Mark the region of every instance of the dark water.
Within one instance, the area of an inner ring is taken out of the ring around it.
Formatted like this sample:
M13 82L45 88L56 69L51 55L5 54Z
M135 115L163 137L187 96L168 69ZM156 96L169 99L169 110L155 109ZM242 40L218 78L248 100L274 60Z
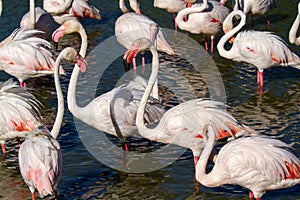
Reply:
M205 97L212 96L216 99L227 100L228 110L236 119L263 134L275 136L288 143L293 143L294 152L299 158L300 154L300 141L298 135L300 129L299 114L300 100L298 96L300 90L300 71L289 67L285 68L281 67L265 70L265 84L263 97L256 93L256 69L246 64L238 63L221 58L216 51L213 58L224 84L224 91L212 90L214 85L208 86L203 78L187 60L189 56L193 57L192 49L186 48L174 38L169 40L177 55L173 57L161 55L162 70L167 70L169 65L178 71L190 84L194 92L191 96L182 97L181 101L199 97ZM248 191L241 187L229 185L217 188L208 188L201 186L199 192L195 192L193 162L191 152L187 151L181 158L164 168L148 173L137 174L121 172L106 166L93 157L86 149L79 137L74 120L70 112L66 109L64 121L59 138L63 151L64 167L58 190L60 199L199 199L248 199ZM117 1L92 0L88 2L101 9L102 21L88 20L81 20L89 36L89 52L99 44L114 35L114 22L122 14L119 10ZM9 150L4 163L0 167L0 199L30 199L30 193L18 171L16 142L12 141L9 145ZM28 85L34 89L38 98L45 106L42 111L44 121L51 129L56 113L56 97L52 77L44 77L28 80ZM277 1L277 7L270 13L271 30L281 36L284 40L288 42L288 31L296 15L298 1L294 0ZM6 37L17 27L22 16L28 9L28 1L3 1L3 14L0 20L0 39L2 40ZM117 59L106 71L99 82L97 90L98 95L113 88L117 81L124 73L121 59ZM153 8L153 1L143 0L141 4L142 12L153 19L163 28L173 29L172 15L161 9ZM262 199L300 199L300 186L287 189L267 192ZM161 82L160 93L165 96L172 96L172 93L187 92L186 87L179 84L176 91L170 89L168 83L172 83L172 75L164 75L158 80L165 80ZM67 37L60 45L60 48L70 45L78 46L80 43L77 35ZM257 30L266 30L266 24L264 17L259 16L254 18ZM67 76L62 77L61 83L65 94L67 90L71 68L66 66ZM79 97L82 87L88 86L82 84L78 93L79 104L85 104L90 101L89 97ZM189 35L203 47L204 37L195 35ZM176 103L176 98L166 97L166 106L170 107ZM10 75L0 72L1 81L8 79ZM291 50L300 55L299 47L290 45ZM81 78L79 82L85 83L87 79ZM42 5L39 0L36 5ZM244 29L250 29L249 25ZM227 6L231 6L229 1ZM143 148L141 144L138 148ZM91 76L95 75L92 71Z

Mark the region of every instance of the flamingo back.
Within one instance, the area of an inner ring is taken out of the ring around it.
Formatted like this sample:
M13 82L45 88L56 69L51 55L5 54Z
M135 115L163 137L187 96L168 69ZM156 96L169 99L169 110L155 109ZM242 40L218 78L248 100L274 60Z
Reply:
M154 0L154 7L164 9L168 12L171 13L177 13L181 10L185 8L186 8L186 3L184 1L180 0Z
M101 19L101 16L98 9L95 6L91 5L88 4L87 1L81 0L74 0L72 4L72 6L68 12L79 18L91 18L99 20Z
M26 137L25 141L21 144L19 152L19 167L23 178L26 183L29 187L32 193L37 189L39 193L41 198L48 195L52 195L55 190L61 173L62 167L62 155L61 151L60 146L57 140L53 139L48 130L44 129L38 128Z
M26 132L31 131L37 127L40 123L41 116L39 112L40 102L30 93L23 88L20 88L16 83L10 79L0 84L0 114L1 112L0 119L1 124L0 128L0 132L2 136L7 132L12 131L24 131Z

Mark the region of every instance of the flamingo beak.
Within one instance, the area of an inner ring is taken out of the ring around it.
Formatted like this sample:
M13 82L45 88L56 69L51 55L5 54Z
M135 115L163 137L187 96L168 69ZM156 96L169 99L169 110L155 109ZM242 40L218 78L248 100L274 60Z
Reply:
M52 36L52 40L57 43L59 42L59 41L64 35L65 26L63 25L61 26L53 32Z
M84 73L85 73L88 65L85 59L79 54L78 54L76 58L76 63L79 67L81 72Z
M234 43L235 37L234 36L230 38L229 43L232 44Z

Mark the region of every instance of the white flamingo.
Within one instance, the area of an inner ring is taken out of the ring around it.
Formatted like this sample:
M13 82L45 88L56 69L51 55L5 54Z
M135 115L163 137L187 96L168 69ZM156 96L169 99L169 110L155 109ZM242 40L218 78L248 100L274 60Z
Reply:
M125 13L118 18L115 23L115 35L118 42L123 46L128 49L135 40L142 37L150 37L150 28L151 24L156 24L153 20L144 15L131 12L127 13ZM159 30L157 34L156 43L158 50L167 53L171 55L174 55L174 50L171 48L166 39L161 28L159 28ZM134 68L136 68L136 66L134 63Z
M294 44L298 46L300 45L300 37L296 37L299 26L300 20L300 1L298 4L298 12L297 16L294 21L289 33L289 39L290 43Z
M96 98L83 108L76 104L76 86L80 68L74 67L70 80L67 97L69 110L74 116L87 124L97 129L113 135L118 136L112 123L111 119L110 104L113 99L117 99L114 104L114 110L117 111L116 116L116 121L122 133L121 139L130 136L136 132L135 118L140 99L146 86L146 81L141 77L137 76L136 79L128 84L122 85ZM81 42L80 55L85 56L87 48L87 36L85 30L79 22L74 20L65 22L62 26L55 31L53 35L53 40L57 42L65 34L69 34L77 31L81 37ZM145 120L150 123L160 118L165 111L164 110L159 103L152 98L154 104L147 107L147 112L145 115Z
M215 187L227 184L233 184L248 188L250 191L248 196L252 199L254 196L257 200L261 198L266 191L291 187L300 183L300 160L288 150L291 146L279 140L262 136L258 136L239 138L224 145L219 152L212 170L207 175L206 170L207 162L209 158L210 154L213 149L215 140L215 134L212 127L208 126L208 132L204 134L205 146L203 151L196 166L196 179L203 185L209 187Z
M33 30L16 29L13 33L0 43L0 69L11 75L16 77L19 81L21 86L26 87L26 83L23 81L31 77L46 76L44 75L53 74L54 61L52 57L52 53L47 49L51 47L51 44L45 40L35 36L36 35L41 33L41 31ZM59 73L64 74L62 67Z
M216 139L235 137L254 133L251 129L241 124L235 119L227 113L220 109L224 105L223 103L210 100L200 99L196 99L185 102L168 110L163 116L158 125L154 128L150 128L146 127L143 118L148 98L156 81L159 68L159 60L157 51L149 39L145 38L138 39L126 53L130 59L131 53L135 53L138 51L143 51L150 50L153 56L152 59L152 70L147 87L143 95L136 117L136 125L141 136L151 140L164 143L173 144L189 148L192 150L194 158L194 163L196 164L199 156L203 148L202 133L203 126L213 120Z
M270 10L275 7L276 7L276 3L275 0L235 0L234 11L238 10L242 10L246 15L251 15L251 23L252 27L254 25L253 20L253 15L265 15L267 22L269 28L270 26L270 21L268 15L267 15Z
M6 152L5 145L5 141L11 139L25 137L27 132L29 132L33 130L40 125L41 125L40 121L41 117L40 118L39 108L40 104L38 100L30 93L24 88L19 87L12 79L7 80L7 81L0 83L0 141L2 149L2 153L5 154Z
M74 48L68 47L61 52L56 60L54 76L58 102L58 106L56 118L51 132L46 128L42 126L29 133L20 147L19 152L19 166L21 174L25 182L28 186L32 195L32 199L35 199L35 190L38 191L41 198L48 195L53 195L55 192L55 197L57 200L57 185L62 169L62 152L59 143L56 139L59 133L63 119L64 109L64 103L63 96L60 84L58 71L60 63L63 59L77 63L83 67L81 68L86 68L86 64L82 57L78 55L77 51Z
M214 1L203 0L203 3L192 4L192 7L186 8L178 12L176 19L177 24L180 29L185 30L194 34L202 34L211 36L211 53L214 49L214 41L215 37L222 29L222 24L224 20L230 11L227 7L223 6L221 3ZM205 45L206 51L208 51L208 45L206 40Z
M241 10L231 12L223 22L223 29L226 34L221 38L217 46L219 53L222 57L236 61L242 62L246 62L251 64L258 68L257 75L257 80L259 88L261 89L263 85L263 71L268 68L281 65L284 66L292 66L299 69L300 60L298 56L290 50L285 42L278 36L270 32L262 31L243 31L238 33L233 42L232 46L230 50L226 50L224 47L225 43L233 36L245 25L246 21L246 16ZM241 16L241 21L237 26L233 28L232 20L235 15Z
M141 14L140 5L138 1L136 0L129 0L129 3L132 10L137 14ZM129 11L127 7L126 8L125 0L119 0L119 7L123 13L128 13Z

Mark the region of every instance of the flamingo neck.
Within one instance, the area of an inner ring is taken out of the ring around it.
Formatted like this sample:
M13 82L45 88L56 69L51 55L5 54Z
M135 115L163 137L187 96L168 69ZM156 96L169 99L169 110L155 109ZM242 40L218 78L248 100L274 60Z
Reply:
M69 84L67 97L68 107L68 108L73 115L78 118L79 118L80 114L80 111L82 111L82 107L78 106L77 102L76 101L76 87L78 78L80 71L80 69L76 63L72 73ZM86 32L82 26L81 25L79 29L77 32L80 34L81 38L81 47L79 53L82 57L85 57L87 49L87 36Z
M236 53L231 51L232 47L230 50L226 50L224 47L226 42L231 38L245 25L246 21L246 16L242 11L238 10L239 11L234 11L227 16L223 23L223 27L228 25L226 24L228 23L232 23L232 20L235 15L239 15L241 18L240 23L235 27L225 34L220 40L217 45L217 48L221 56L226 58L231 59L235 56Z
M289 35L289 39L290 43L298 45L300 45L300 37L296 38L298 37L296 35L299 27L300 19L300 15L299 12L290 30Z
M35 13L35 4L34 0L30 0L29 3L30 4L29 7L30 7L29 9L30 17L29 15L30 21L30 25L29 23L30 29L34 29L35 27L36 18Z
M178 12L177 16L175 20L177 24L181 29L185 29L189 28L189 20L185 21L185 20L190 14L203 12L207 7L208 6L208 2L207 0L203 0L203 3L198 7L188 7Z
M137 128L139 132L142 136L151 140L157 140L158 134L154 134L156 133L160 133L158 132L160 128L162 123L159 123L159 124L156 128L152 129L147 128L145 125L144 120L144 116L145 110L150 94L152 91L154 85L157 80L158 73L159 69L159 61L158 54L154 46L153 45L150 49L150 50L152 54L152 69L151 74L148 81L148 84L143 95L141 99L140 105L137 111L136 124Z
M56 91L57 95L58 105L56 117L53 127L51 131L51 136L56 139L60 131L61 125L63 120L64 108L64 102L62 90L60 85L59 74L59 70L60 64L63 58L64 57L60 54L56 60L54 71L54 78Z
M119 0L119 7L123 13L125 13L129 12L125 4L125 1L123 0Z
M212 185L214 181L214 176L210 175L213 173L211 171L208 175L206 172L206 168L209 158L214 146L215 140L213 129L210 125L208 128L208 132L203 134L207 134L208 139L207 140L205 144L205 146L203 150L195 167L195 176L196 180L205 186L212 186Z

